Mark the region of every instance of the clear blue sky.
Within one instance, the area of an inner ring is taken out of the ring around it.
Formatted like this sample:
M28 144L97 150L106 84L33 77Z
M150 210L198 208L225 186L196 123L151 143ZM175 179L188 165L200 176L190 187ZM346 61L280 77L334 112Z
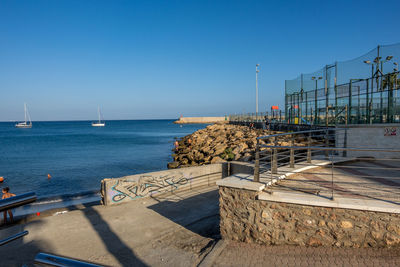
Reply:
M27 101L33 120L63 120L94 119L97 115L97 105L101 106L105 119L129 119L174 118L181 116L221 115L240 112L255 112L255 63L261 64L259 83L260 111L284 102L284 80L294 78L300 74L314 71L329 63L354 58L381 44L392 44L400 41L400 1L231 1L187 1L51 0L0 0L0 121L21 120L23 116L23 103Z

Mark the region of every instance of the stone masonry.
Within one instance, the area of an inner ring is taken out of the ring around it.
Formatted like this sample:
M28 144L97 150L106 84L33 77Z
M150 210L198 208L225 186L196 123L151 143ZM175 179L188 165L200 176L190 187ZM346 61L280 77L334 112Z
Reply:
M270 245L332 246L341 247L400 247L400 214L334 208L318 207L259 200L257 198L258 192L219 186L220 198L220 230L223 238L243 242Z

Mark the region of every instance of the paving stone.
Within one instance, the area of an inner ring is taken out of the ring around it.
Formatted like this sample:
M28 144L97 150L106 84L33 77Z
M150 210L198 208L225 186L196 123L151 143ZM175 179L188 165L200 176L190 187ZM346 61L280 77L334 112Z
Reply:
M314 248L310 248L295 246L266 246L230 241L224 241L229 243L215 261L213 266L322 266L326 267L331 266L400 266L400 249L396 248L388 249L360 248L338 248L334 247Z

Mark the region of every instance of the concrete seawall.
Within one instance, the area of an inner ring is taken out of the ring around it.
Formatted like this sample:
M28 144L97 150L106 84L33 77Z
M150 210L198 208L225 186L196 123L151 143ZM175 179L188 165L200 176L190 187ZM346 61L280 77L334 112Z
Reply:
M223 123L228 123L228 117L182 117L173 123L180 124L195 124L214 123L218 123L216 122Z
M149 197L156 194L168 192L175 192L184 191L207 186L216 186L217 181L230 175L237 173L246 173L251 174L254 172L251 164L231 161L227 162L175 169L153 172L139 174L117 178L106 178L101 181L101 187L102 203L105 205L113 205L145 197Z
M189 190L197 187L208 186L215 186L217 180L219 180L227 175L227 164L220 163L201 166L184 168L146 173L110 179L106 179L102 180L102 187L101 191L102 197L102 201L104 205L112 205L121 203L144 197L148 197L160 193L185 190Z
M364 157L387 158L400 158L400 153L396 152L390 152L389 150L400 150L400 123L395 123L391 124L382 124L360 125L347 125L347 147L360 148L368 149L369 148L375 148L388 149L389 152L363 151L349 151L348 154L349 157ZM345 146L344 144L338 143L337 145L338 147ZM341 134L343 135L345 131L339 131L337 135ZM345 140L342 138L338 137L337 140Z

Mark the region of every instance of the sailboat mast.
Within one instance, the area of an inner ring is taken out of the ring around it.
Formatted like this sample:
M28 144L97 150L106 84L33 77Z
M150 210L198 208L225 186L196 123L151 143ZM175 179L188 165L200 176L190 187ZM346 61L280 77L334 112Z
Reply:
M25 124L27 121L27 116L26 103L24 103L24 110Z
M100 112L100 108L98 105L98 119L99 123L101 123Z

